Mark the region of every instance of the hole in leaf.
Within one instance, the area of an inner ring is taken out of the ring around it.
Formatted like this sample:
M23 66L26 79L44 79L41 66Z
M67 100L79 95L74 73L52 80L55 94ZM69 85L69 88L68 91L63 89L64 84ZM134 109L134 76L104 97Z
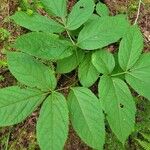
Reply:
M124 108L124 105L120 103L120 108Z
M78 7L81 9L82 9L85 7L83 6Z

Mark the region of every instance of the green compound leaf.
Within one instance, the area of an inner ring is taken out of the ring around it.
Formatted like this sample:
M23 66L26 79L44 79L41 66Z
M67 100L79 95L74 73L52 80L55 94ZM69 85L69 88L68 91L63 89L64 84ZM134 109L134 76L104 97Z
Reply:
M95 67L99 72L99 73L108 74L112 72L115 66L115 61L113 55L114 54L112 54L106 50L99 50L95 52L92 54L92 62Z
M141 95L145 97L150 100L150 53L145 53L144 55L143 53L137 62L129 71L125 76L125 78L132 88Z
M63 19L66 17L67 13L67 0L56 0L58 1L54 0L41 0L41 2L43 5L46 11L51 15L53 14L57 16L62 18Z
M12 86L14 87L9 87L1 89L0 90L0 126L8 126L16 124L21 122L33 112L39 105L45 97L45 95L41 92L38 90L28 88L26 89L22 89L16 86Z
M92 86L96 81L98 78L100 73L98 72L92 63L91 57L91 53L88 54L87 53L84 59L79 66L78 70L78 74L79 80L83 86L88 87Z
M11 72L20 83L21 81L21 83L31 87L36 87L42 90L51 90L55 89L57 82L54 73L50 68L39 62L39 61L28 55L20 52L9 52L7 56L8 56L8 67Z
M100 2L96 5L96 11L101 17L108 16L109 16L109 11L108 7L104 4Z
M139 139L136 139L136 140L141 147L145 150L150 150L150 143L146 141L143 141Z
M108 76L102 76L98 87L99 92L99 96L103 107L106 114L107 119L112 130L120 141L124 144L128 136L134 131L135 117L136 110L134 101L129 89L125 82L121 80L116 78L112 78Z
M150 150L150 133L148 132L147 133L142 133L142 132L140 133L142 136L143 137L142 139L135 139L138 143L144 150ZM143 139L143 138L145 138Z
M38 142L41 148L41 150L62 150L64 146L66 139L67 139L69 122L69 118L67 105L65 97L61 94L56 92L54 92L47 98L43 105L41 109L39 118L37 124L37 136Z
M79 35L78 40L77 46L78 46L83 49L92 50L104 47L112 43L114 43L118 41L119 39L123 37L126 32L129 25L128 21L126 20L125 16L121 15L119 15L117 16L109 17L111 16L102 17L98 18L100 19L95 19L92 21L86 24L85 26L81 31Z
M123 38L120 44L119 51L118 55L119 63L122 69L125 71L131 68L136 62L140 56L142 51L143 45L143 41L142 32L141 34L139 27L135 25L136 26L131 26Z
M70 42L64 40L60 40L56 35L52 34L36 32L32 32L27 34L26 34L19 37L16 41L16 42L14 46L19 50L21 50L21 51L37 57L40 58L48 60L57 60L62 59L66 57L69 57L73 53L72 51L74 48Z
M150 141L150 133L140 133L144 139L148 141L149 143Z
M120 66L118 60L118 53L114 53L113 55L115 60L115 66L111 74L111 75L115 76L113 75L118 74L117 77L118 78L123 79L121 80L125 80L125 74L121 67Z
M20 11L18 12L16 12L15 15L11 16L11 17L15 22L17 24L32 31L40 31L54 33L60 33L64 31L64 30L63 26L51 19L44 16L40 15L36 13L35 13L32 15L28 15L27 13Z
M69 30L74 30L78 28L90 18L94 10L94 7L95 5L93 0L80 0L80 1L76 3L68 17L66 28Z
M70 93L69 94L68 99L68 103L70 114L71 120L73 127L82 140L90 146L95 149L97 149L102 150L105 139L105 135L104 118L102 111L102 109L99 101L95 95L88 89L83 87L74 87L76 88L72 88Z
M84 53L85 55L84 51L79 49L78 51L77 49L77 51L73 53L74 54L70 56L61 60L59 60L57 61L57 65L56 72L59 73L68 73L72 71L76 68L77 68L77 67L83 59L84 57Z

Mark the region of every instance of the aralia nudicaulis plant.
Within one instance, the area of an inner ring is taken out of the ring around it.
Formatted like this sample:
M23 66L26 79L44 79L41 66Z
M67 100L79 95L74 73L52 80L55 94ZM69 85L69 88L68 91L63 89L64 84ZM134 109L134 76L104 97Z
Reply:
M41 105L40 114L37 123L36 133L38 142L41 150L62 150L66 141L68 136L69 122L70 120L74 129L81 139L81 140L94 149L102 150L105 142L105 120L107 120L112 131L123 145L130 134L134 132L136 108L133 96L130 90L131 88L140 95L150 100L150 53L143 53L143 38L138 25L131 25L127 19L127 16L123 15L110 16L108 8L102 3L95 4L94 0L80 0L75 4L70 12L67 12L67 0L40 0L50 17L43 16L34 11L31 15L21 11L16 12L11 18L17 24L31 31L18 37L13 45L16 50L15 52L7 52L8 67L13 76L24 86L16 85L0 89L0 127L10 126L21 122ZM56 75L69 73L74 70L77 74L79 82L69 88L69 93L66 99L61 92L60 94L61 89L57 86L57 80ZM119 48L114 54L107 50L107 46L116 42ZM96 95L88 88L97 83L98 80L98 94Z

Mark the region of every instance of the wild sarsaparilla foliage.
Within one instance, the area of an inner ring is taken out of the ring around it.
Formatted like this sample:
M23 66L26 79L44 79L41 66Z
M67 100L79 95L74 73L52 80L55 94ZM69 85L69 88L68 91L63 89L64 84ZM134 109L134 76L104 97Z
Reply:
M143 45L143 38L138 25L131 25L127 19L127 16L123 15L109 16L109 10L104 4L100 3L96 4L93 0L79 0L73 7L70 13L67 12L67 0L41 0L44 8L51 17L43 16L35 12L31 14L21 11L16 12L11 18L19 25L31 31L29 33L22 35L15 41L14 46L17 51L13 52L8 52L7 55L9 70L20 83L25 85L24 88L17 86L8 87L0 90L0 127L13 125L23 121L28 116L40 105L42 104L39 117L37 123L37 139L41 150L62 150L65 144L68 134L69 119L74 129L82 140L88 145L94 149L102 150L105 142L105 125L104 120L107 119L111 129L119 140L124 144L129 135L134 131L136 108L134 100L130 90L132 88L140 95L150 100L150 53L142 53ZM80 83L78 87L71 87L67 100L59 91L57 84L56 74L65 74L74 70L77 71ZM108 51L106 47L113 43L119 43L119 49L115 54ZM99 78L98 91L98 97L89 89ZM57 66L52 68L44 63L46 61L57 64Z

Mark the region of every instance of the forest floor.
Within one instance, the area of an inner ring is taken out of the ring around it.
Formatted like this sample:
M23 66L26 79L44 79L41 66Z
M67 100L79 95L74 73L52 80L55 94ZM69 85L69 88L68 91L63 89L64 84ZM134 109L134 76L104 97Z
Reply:
M20 9L19 0L0 0L0 88L10 86L16 84L16 81L10 73L7 68L7 63L5 55L6 51L11 49L11 43L20 35L27 31L14 24L10 21L9 17L16 11ZM0 128L0 150L39 150L36 140L35 131L35 126L39 112L38 110L35 112L23 122L18 125L12 126L13 127ZM110 10L112 15L116 14L121 13L127 14L132 24L135 21L138 9L138 0L102 0L108 6ZM150 51L150 0L143 0L143 4L141 6L138 22L138 26L139 25L143 34L145 46L144 51ZM64 150L90 150L90 148L83 143L76 134L70 126L69 137ZM141 130L145 130L144 123L147 112L147 108L144 106L150 106L149 101L148 103L145 99L145 103L141 105L140 101L138 105L137 122L141 128ZM108 128L108 133L106 141L105 150L120 150L124 149L120 143L116 139L112 133L111 134ZM134 137L138 138L138 133L135 135L131 136L126 144L126 149L131 150L143 150L138 145ZM68 75L68 77L62 77L62 83L69 84L75 80L74 75ZM73 6L76 0L70 0L68 6L69 10ZM113 50L113 44L109 48ZM139 101L143 100L142 96ZM150 120L147 124L150 125Z

